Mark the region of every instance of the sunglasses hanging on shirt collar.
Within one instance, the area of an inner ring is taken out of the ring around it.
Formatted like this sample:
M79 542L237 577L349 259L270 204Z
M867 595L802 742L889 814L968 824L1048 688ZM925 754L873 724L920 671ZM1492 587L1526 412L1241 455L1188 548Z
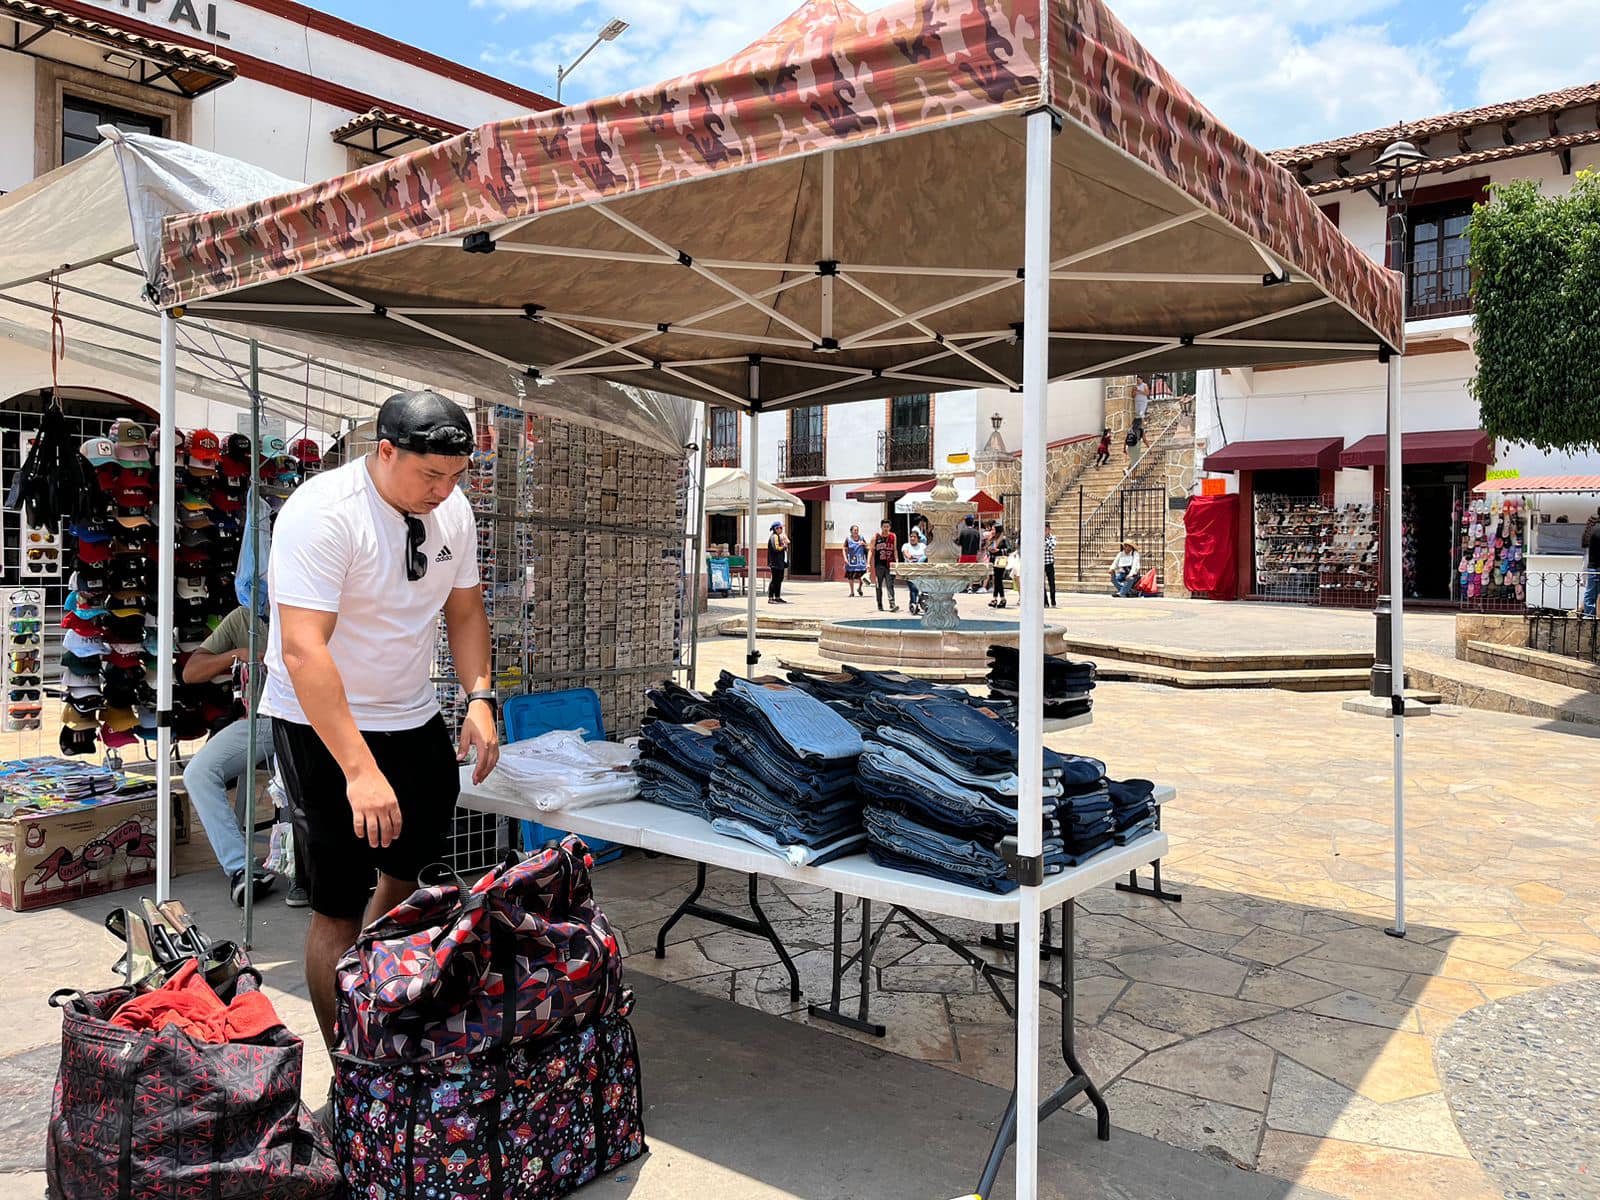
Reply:
M425 527L420 519L410 514L402 514L406 524L407 539L406 550L406 572L407 580L413 582L420 581L426 576L428 568L428 558L421 548L426 536Z

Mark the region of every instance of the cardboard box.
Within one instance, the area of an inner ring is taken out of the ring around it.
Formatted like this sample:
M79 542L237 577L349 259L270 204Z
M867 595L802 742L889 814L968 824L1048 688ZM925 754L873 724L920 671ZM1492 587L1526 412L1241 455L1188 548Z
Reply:
M0 905L18 911L40 909L86 897L155 883L156 799L152 796L143 799L101 802L14 815L0 820Z

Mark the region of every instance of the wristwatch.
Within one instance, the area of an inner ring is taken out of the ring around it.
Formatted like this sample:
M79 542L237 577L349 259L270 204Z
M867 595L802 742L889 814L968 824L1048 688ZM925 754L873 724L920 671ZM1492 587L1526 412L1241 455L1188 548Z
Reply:
M498 717L498 703L494 691L490 689L473 690L467 694L466 701L468 706L475 701L485 701L490 707L493 714Z

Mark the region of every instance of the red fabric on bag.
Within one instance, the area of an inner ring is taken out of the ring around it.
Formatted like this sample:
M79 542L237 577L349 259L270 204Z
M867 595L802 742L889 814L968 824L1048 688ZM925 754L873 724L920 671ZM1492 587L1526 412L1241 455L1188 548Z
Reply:
M282 1024L269 999L260 991L240 992L231 1004L225 1005L198 970L198 963L192 959L183 964L172 978L158 990L133 997L119 1008L110 1019L111 1024L132 1030L158 1030L172 1023L197 1040L215 1043L253 1039Z
M1238 598L1237 543L1239 496L1234 494L1192 497L1185 513L1186 540L1185 545L1184 585L1191 594L1219 600L1232 600Z
M1157 570L1153 567L1144 573L1136 586L1136 591L1143 595L1152 596L1156 595L1158 590L1157 579Z

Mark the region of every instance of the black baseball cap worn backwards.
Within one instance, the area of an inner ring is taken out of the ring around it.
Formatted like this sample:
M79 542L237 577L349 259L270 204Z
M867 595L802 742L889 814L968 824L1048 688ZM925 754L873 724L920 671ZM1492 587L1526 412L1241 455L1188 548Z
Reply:
M471 425L463 409L452 401L433 391L420 390L393 395L385 401L378 414L375 431L378 441L388 441L399 449L425 454L452 456L470 456L474 450L475 442Z

